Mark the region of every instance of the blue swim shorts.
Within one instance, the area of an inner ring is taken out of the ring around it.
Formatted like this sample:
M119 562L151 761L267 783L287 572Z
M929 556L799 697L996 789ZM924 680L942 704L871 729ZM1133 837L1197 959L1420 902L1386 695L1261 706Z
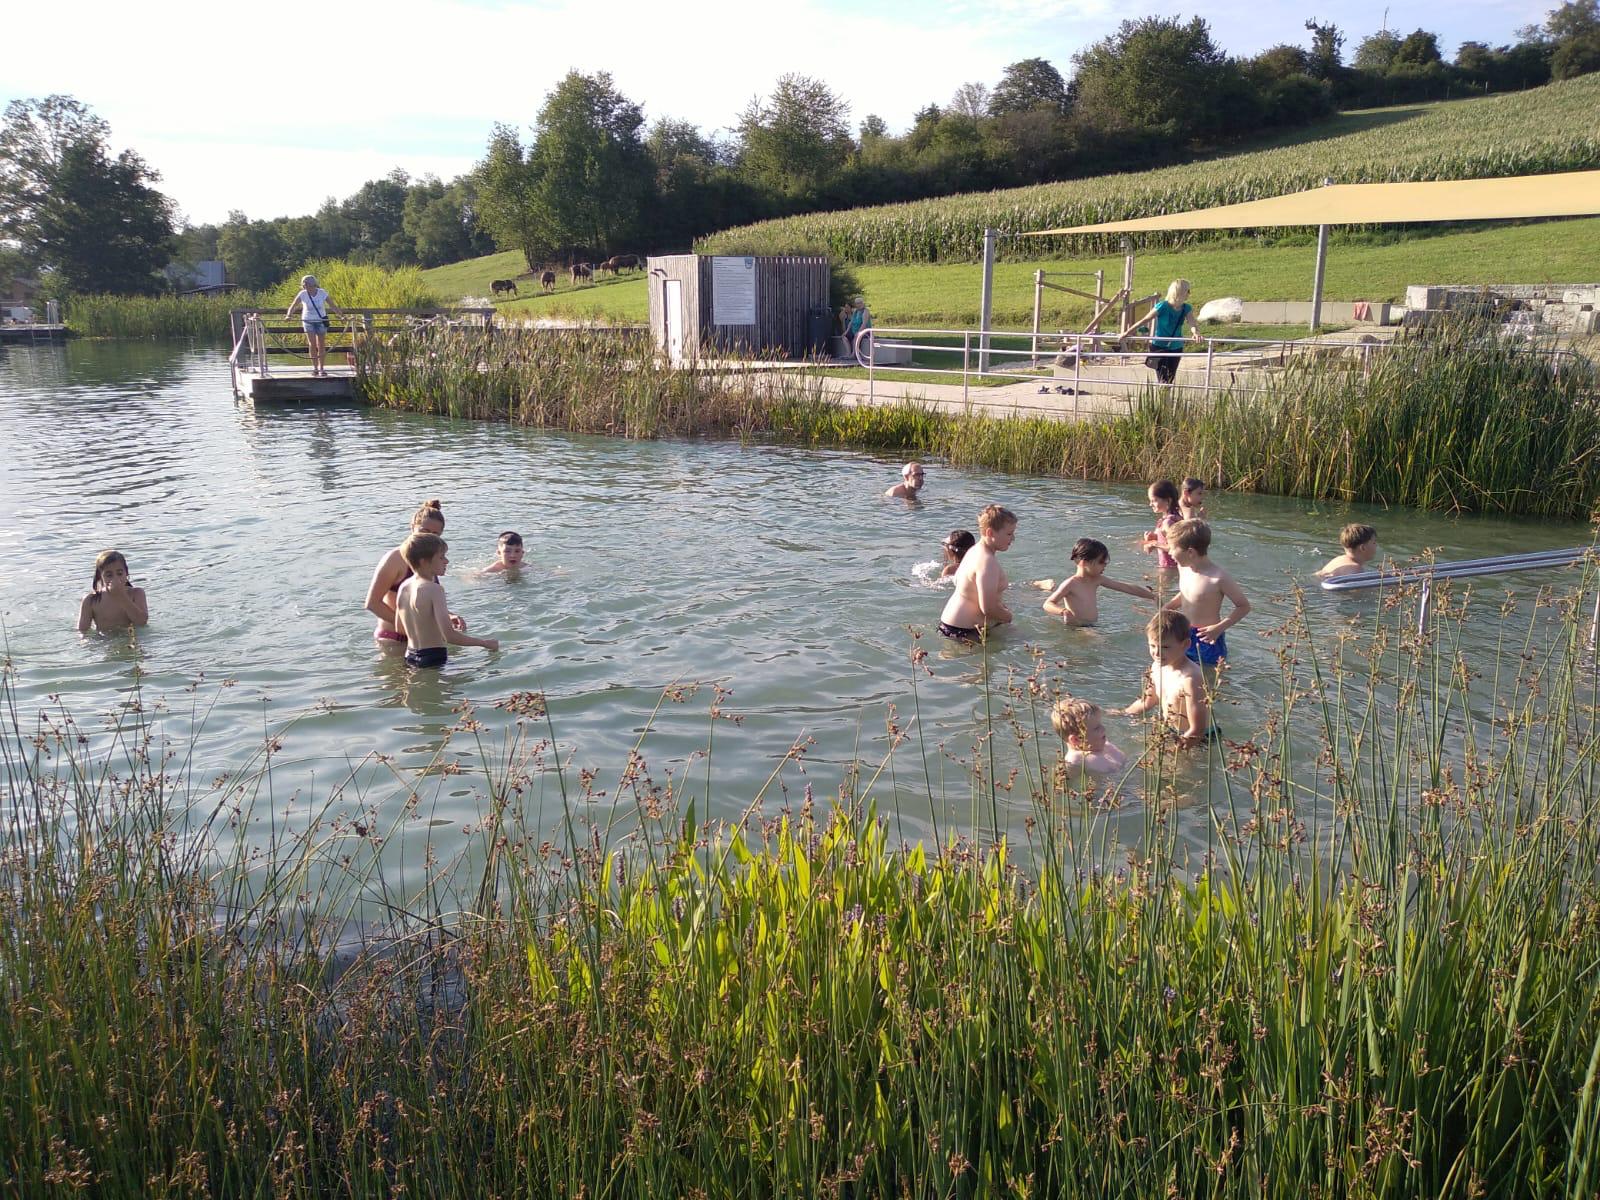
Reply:
M1215 666L1226 660L1228 653L1225 634L1219 634L1214 642L1203 641L1196 630L1191 627L1190 642L1187 657L1191 660L1207 666Z

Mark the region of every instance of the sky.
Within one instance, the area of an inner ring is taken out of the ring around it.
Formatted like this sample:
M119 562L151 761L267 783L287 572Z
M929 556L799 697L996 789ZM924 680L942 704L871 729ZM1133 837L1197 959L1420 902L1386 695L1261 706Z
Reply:
M305 214L396 168L451 179L480 159L493 122L530 126L545 95L568 70L609 71L621 93L644 106L646 117L688 119L709 133L735 125L738 113L786 71L818 77L850 101L852 125L874 112L899 133L926 103L943 103L965 81L993 84L1011 61L1044 56L1070 77L1072 54L1110 34L1128 16L1191 17L1197 8L1133 7L1104 0L896 0L785 0L780 4L717 0L673 4L654 0L362 0L283 6L219 4L212 0L80 0L61 6L14 1L5 3L5 51L0 54L0 103L59 92L77 97L110 123L113 148L138 151L190 223L220 221L237 208L254 219ZM1306 16L1334 20L1347 35L1346 57L1363 36L1385 27L1406 33L1420 26L1436 33L1447 59L1463 40L1509 43L1519 27L1540 21L1555 0L1460 0L1444 7L1347 0L1325 12L1276 0L1213 0L1200 11L1220 48L1243 57L1284 41L1307 45Z

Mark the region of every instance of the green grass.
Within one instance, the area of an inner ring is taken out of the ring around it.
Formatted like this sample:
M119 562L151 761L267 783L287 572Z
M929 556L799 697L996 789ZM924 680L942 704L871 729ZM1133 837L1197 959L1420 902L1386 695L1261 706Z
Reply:
M1578 170L1600 166L1600 74L1514 94L1351 114L1288 135L1280 145L1154 170L776 220L723 231L703 239L697 250L722 254L816 253L851 262L914 263L972 261L980 256L983 231L987 226L1011 233L1069 227L1239 202L1318 186L1326 177L1338 182L1458 179ZM1119 235L1078 236L1057 252L1106 253L1118 248ZM1214 235L1178 232L1141 235L1142 246L1182 246Z
M305 796L290 827L271 786L272 730L253 765L215 777L156 726L162 705L125 704L111 729L52 707L20 718L9 662L0 706L0 1154L13 1194L30 1198L540 1196L593 1200L776 1197L1141 1197L1557 1200L1600 1193L1600 745L1585 628L1592 569L1526 608L1442 588L1427 630L1416 631L1414 593L1340 628L1301 608L1284 629L1272 719L1224 744L1182 755L1152 727L1149 754L1110 792L1067 773L1047 716L1065 681L1050 666L975 698L974 741L921 749L905 716L877 762L804 762L804 731L734 821L708 821L714 754L682 777L664 773L649 721L629 759L597 779L561 764L563 699L523 692L503 699L515 724L497 741L463 704L438 758L477 755L482 770L414 777L407 800ZM897 842L895 797L911 792L936 813L968 813L926 843ZM439 857L422 820L444 792L469 829L458 857ZM1216 796L1203 847L1191 847L1171 817L1200 784ZM384 872L402 838L427 878L402 890ZM1485 621L1502 632L1493 651L1467 664L1461 630ZM254 850L228 847L235 824L261 829L267 810L282 834ZM999 806L1031 814L1025 841L997 840ZM989 769L994 738L1020 766L1009 779ZM914 714L919 660L913 642L902 712ZM718 687L707 719L737 717Z

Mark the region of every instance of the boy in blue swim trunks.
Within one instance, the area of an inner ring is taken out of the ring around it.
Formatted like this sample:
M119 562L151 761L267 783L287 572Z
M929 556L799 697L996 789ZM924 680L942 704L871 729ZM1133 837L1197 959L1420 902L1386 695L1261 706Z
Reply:
M1244 618L1251 610L1250 602L1231 575L1210 560L1211 529L1204 521L1189 519L1175 523L1167 531L1168 546L1179 567L1176 595L1163 607L1176 610L1188 618L1191 626L1188 657L1204 666L1218 666L1227 659L1226 631ZM1224 598L1231 602L1232 608L1226 618L1221 614Z

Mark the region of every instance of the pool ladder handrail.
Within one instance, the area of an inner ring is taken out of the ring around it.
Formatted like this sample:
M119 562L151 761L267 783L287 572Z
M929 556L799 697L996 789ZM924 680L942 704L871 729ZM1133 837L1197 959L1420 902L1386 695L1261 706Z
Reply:
M1418 618L1418 636L1423 635L1430 610L1433 581L1442 578L1464 578L1498 574L1502 572L1541 569L1569 566L1596 555L1593 546L1559 549L1434 563L1382 571L1366 571L1327 578L1321 581L1322 590L1330 592L1354 591L1419 580L1422 584ZM1600 639L1600 591L1597 592L1590 633L1591 642Z

